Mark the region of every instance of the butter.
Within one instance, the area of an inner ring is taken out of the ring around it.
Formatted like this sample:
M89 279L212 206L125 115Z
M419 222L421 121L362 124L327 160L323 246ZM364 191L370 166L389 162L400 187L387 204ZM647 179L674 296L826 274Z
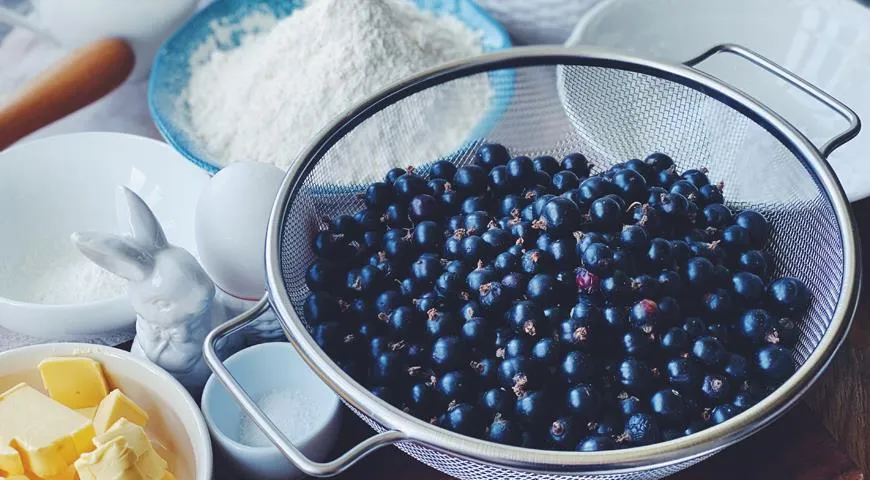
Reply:
M118 436L101 445L93 452L82 455L75 463L76 470L82 480L162 480L165 476L167 463L149 447L147 451L141 457L137 457L136 453L130 446L124 436Z
M89 419L93 419L95 415L97 408L98 407L87 407L89 408L85 408L75 409L77 412Z
M9 475L15 475L24 473L24 467L20 456L16 450L9 445L9 442L0 437L0 477L4 474Z
M131 422L142 427L146 426L148 419L148 414L141 408L119 390L115 389L101 401L93 418L94 429L97 434L101 434L105 432L121 418L125 418Z
M94 443L99 446L103 444L111 441L115 438L122 437L127 441L128 446L136 455L138 459L137 468L143 472L148 472L148 478L155 477L153 478L162 479L168 466L166 461L154 450L151 441L141 426L129 421L125 418L121 418L108 430L94 439Z
M60 475L42 478L31 474L26 473L11 475L7 477L3 477L0 473L0 479L13 480L78 480L79 478L77 473L73 465L69 465Z
M127 471L134 469L137 459L133 451L128 448L125 440L120 437L99 447L92 452L82 455L75 463L75 467L82 480L120 479L134 479L137 477L125 475Z
M152 449L137 461L136 468L141 476L150 480L161 480L164 478L168 465L166 461L162 458Z
M38 366L45 388L53 399L73 409L96 407L109 392L108 385L101 364L95 360L84 357L52 357L42 361Z
M79 480L79 477L74 465L70 464L64 472L56 476L42 478L29 474L25 473L25 476L22 478L26 478L29 480Z
M11 472L7 470L0 469L0 478L4 478L7 480L16 480L14 479L23 480L76 480L80 477L74 466L70 465L61 474L50 477L41 478L34 475L29 475L22 470L17 472ZM3 476L5 471L7 476Z
M83 479L88 475L93 475L94 480L115 479L145 479L162 480L165 476L168 467L167 462L156 453L147 435L142 427L124 418L120 418L104 433L96 436L93 441L97 448L95 452L81 457L76 463L76 468Z
M110 442L116 438L120 437L125 439L128 446L135 454L139 458L146 454L148 451L153 449L151 442L142 427L130 421L125 418L121 418L104 433L96 436L93 441L96 446L99 447Z
M164 480L176 480L176 478L171 472L167 470L165 473L163 478L161 479Z
M22 383L0 395L0 437L10 439L10 445L18 451L26 471L44 478L60 475L83 453L89 452L94 448L92 442L95 433L91 421L80 414Z
M79 478L78 474L73 464L70 464L64 472L57 476L45 478L44 480L78 480Z

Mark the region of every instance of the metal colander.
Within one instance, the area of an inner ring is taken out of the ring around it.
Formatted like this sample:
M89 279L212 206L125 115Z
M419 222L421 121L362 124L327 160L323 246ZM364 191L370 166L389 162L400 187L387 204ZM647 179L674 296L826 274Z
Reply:
M858 242L846 198L825 157L856 134L861 126L856 115L838 101L758 55L735 45L718 46L684 65L668 65L597 50L531 47L469 59L429 71L392 87L349 112L300 155L288 173L272 212L266 243L267 295L254 309L214 330L206 342L206 359L224 385L282 452L304 472L318 476L334 475L379 446L394 444L420 461L454 477L473 480L503 478L649 479L673 474L750 435L783 414L817 378L842 342L855 308L859 279ZM344 373L322 352L307 332L301 306L308 292L304 279L306 267L314 260L309 241L326 217L358 211L363 205L355 194L386 171L380 165L415 166L424 176L433 157L422 158L415 148L422 136L438 136L457 123L469 121L462 115L474 115L474 138L443 145L442 156L460 165L469 163L482 142L500 142L514 154L559 156L579 150L601 171L614 163L660 151L671 155L681 169L709 167L712 178L724 181L726 202L737 209L754 208L768 217L774 231L769 247L776 274L802 278L813 294L812 306L800 324L800 342L795 350L796 374L765 400L731 420L691 436L649 446L596 453L553 452L498 445L448 432L412 417L376 398ZM379 433L335 460L321 464L307 459L265 417L218 360L213 342L249 323L271 307L275 311L289 339L312 369L361 417ZM761 67L833 109L850 123L844 132L818 149L791 125L753 99L690 66L720 52L732 53ZM486 111L476 112L463 103L463 94L471 91L488 99ZM383 142L378 159L357 156L361 145L376 138Z

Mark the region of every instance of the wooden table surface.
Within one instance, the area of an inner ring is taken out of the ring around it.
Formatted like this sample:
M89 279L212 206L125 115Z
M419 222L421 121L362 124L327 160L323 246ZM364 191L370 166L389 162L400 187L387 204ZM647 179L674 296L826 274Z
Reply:
M767 429L707 460L672 477L681 480L845 480L860 480L864 478L863 472L870 472L870 311L865 290L869 288L870 262L867 254L863 262L864 269L861 300L848 338L822 378L807 394L805 401ZM448 477L416 461L393 447L385 447L362 460L338 478L363 480L373 478L388 479L444 480ZM371 435L371 429L347 411L341 439L335 454L341 453L361 439ZM870 199L852 205L865 252L870 252Z
M861 293L858 307L849 335L834 360L818 383L809 391L805 401L813 411L817 412L826 428L862 471L870 474L870 307L868 289L870 285L870 198L852 204L864 254L862 262L863 269Z

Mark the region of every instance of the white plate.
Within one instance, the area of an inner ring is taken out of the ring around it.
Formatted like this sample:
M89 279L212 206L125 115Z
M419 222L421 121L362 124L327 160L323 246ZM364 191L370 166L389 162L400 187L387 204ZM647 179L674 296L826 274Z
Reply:
M567 42L566 46L591 45L621 50L642 57L671 62L683 62L718 44L735 43L757 51L823 89L848 105L866 120L870 118L870 59L870 8L854 0L732 0L725 2L700 0L607 0L588 12L580 21ZM750 94L782 115L818 146L846 127L843 119L795 88L790 87L754 66L733 57L722 56L703 63L701 69ZM870 196L870 164L865 153L870 149L870 134L864 132L834 152L829 159L851 202Z
M196 253L193 227L196 202L210 176L188 162L165 143L128 134L91 132L55 136L20 144L0 153L0 261L9 264L31 249L30 245L51 241L60 243L75 231L92 230L110 232L119 232L115 206L116 188L124 184L139 194L153 210L160 221L170 242ZM102 335L133 326L135 315L126 296L101 301L71 305L37 305L0 298L0 325L18 333L48 339L79 339ZM76 249L70 240L69 249Z

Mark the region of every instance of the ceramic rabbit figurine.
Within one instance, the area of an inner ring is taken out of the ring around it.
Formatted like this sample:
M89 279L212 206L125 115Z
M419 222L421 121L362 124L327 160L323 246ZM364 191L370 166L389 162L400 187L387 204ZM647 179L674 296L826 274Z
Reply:
M133 308L137 312L136 333L131 353L148 359L173 375L192 393L198 396L210 372L202 357L203 341L219 317L218 309L214 308L215 286L194 256L184 249L168 243L161 226L151 210L139 196L125 186L119 190L118 207L119 217L129 222L131 237L91 231L75 233L72 237L80 251L99 266L128 280L128 292ZM122 205L126 205L129 219L124 219Z

